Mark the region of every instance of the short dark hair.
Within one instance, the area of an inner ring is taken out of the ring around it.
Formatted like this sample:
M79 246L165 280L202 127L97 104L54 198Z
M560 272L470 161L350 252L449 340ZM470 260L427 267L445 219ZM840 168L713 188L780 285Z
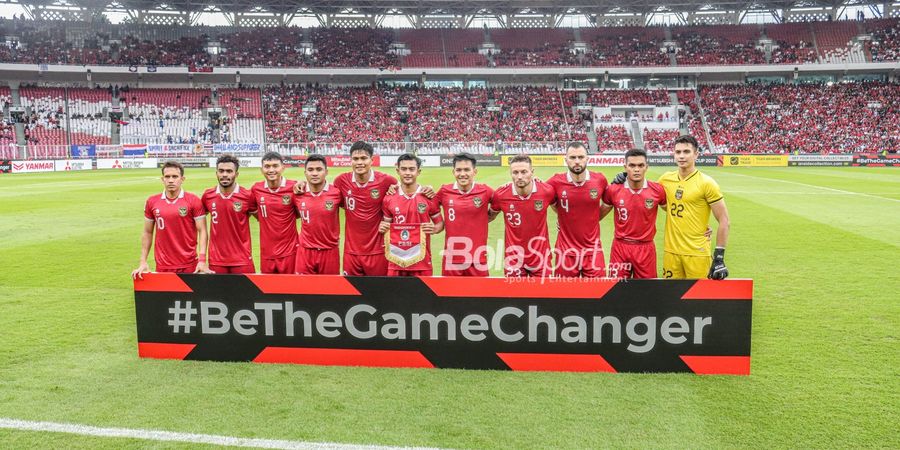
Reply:
M532 166L532 161L530 157L528 155L524 154L519 154L514 156L509 159L509 165L513 165L511 164L515 163L525 162Z
M280 153L272 151L270 151L265 153L262 157L261 161L276 160L282 163L284 162L284 158L283 157Z
M349 151L350 155L357 151L363 151L367 153L371 158L374 154L374 150L372 146L368 143L364 141L355 141L351 146Z
M685 134L686 135L681 135L676 138L673 143L673 147L676 144L688 144L693 146L695 151L698 151L700 147L698 142L696 138L691 135Z
M467 153L461 153L454 156L452 160L452 165L455 169L457 163L467 161L472 164L473 168L477 166L477 159L471 155Z
M627 162L628 157L642 157L647 158L647 154L644 150L636 148L632 148L625 153L624 157L626 161Z
M184 174L184 166L179 162L173 160L169 160L164 163L161 168L161 173L164 174L166 168L175 168L179 169L180 175L183 176Z
M566 153L568 153L569 149L574 148L583 148L587 151L587 148L584 143L578 141L575 141L567 143L566 148Z
M396 163L398 168L402 161L415 161L417 168L421 168L422 160L416 156L410 153L406 153L399 156Z
M216 166L223 163L232 163L235 167L235 171L239 171L240 164L239 159L234 156L230 154L225 154L216 159Z
M312 154L307 157L307 158L305 162L306 165L311 162L321 162L327 169L327 165L328 166L326 157L320 154Z

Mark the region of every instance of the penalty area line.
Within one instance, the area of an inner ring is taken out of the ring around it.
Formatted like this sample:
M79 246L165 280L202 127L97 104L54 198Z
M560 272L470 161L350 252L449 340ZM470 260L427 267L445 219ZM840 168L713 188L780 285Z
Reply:
M218 435L187 433L156 430L107 427L98 427L78 424L20 420L7 418L0 418L0 429L7 429L23 431L51 432L110 438L125 438L156 441L176 442L253 448L315 450L391 450L411 447L398 447L309 442L284 440L234 437Z
M894 202L900 202L900 200L881 196L832 188L817 185L809 184L793 181L744 174L732 173L726 173L729 175L756 179L783 183L801 186L809 188L819 189L836 193L847 195L853 195ZM761 192L760 193L765 194L765 192Z

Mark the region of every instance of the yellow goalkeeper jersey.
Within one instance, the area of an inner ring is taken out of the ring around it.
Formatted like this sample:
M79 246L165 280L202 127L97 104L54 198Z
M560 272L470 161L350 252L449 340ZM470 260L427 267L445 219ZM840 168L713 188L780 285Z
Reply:
M681 179L677 170L663 173L658 182L666 189L667 203L664 246L665 252L679 255L698 256L707 256L711 254L710 242L704 235L708 225L712 204L723 199L719 186L712 178L696 170L685 179Z

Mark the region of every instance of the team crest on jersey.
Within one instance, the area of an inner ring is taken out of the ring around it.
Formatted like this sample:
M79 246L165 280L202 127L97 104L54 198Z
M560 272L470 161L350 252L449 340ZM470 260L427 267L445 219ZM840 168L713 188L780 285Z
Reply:
M590 197L592 200L596 200L598 198L599 194L597 189L595 188L591 188L589 194L590 192Z
M542 211L543 209L543 201L541 200L536 200L534 204L534 207L536 211Z
M291 200L291 199L290 195L284 195L281 197L283 205L287 205L290 204Z
M652 209L654 206L654 200L652 199L645 199L645 207L648 209Z
M334 206L334 202L330 200L326 200L324 203L325 208L329 211L333 210Z
M241 212L243 206L241 201L236 201L234 202L233 203L233 208L235 212Z
M479 197L474 197L473 199L473 203L476 208L480 208L480 207L482 204L482 199Z
M675 197L677 200L681 200L683 195L683 190L679 188L679 189L676 190Z
M179 215L184 218L187 214L187 207L180 207L178 211L179 211Z
M378 199L380 195L380 190L378 189L373 189L370 191L370 195L372 199Z
M420 214L424 214L426 211L427 207L425 203L418 203L417 205L417 209L419 213Z

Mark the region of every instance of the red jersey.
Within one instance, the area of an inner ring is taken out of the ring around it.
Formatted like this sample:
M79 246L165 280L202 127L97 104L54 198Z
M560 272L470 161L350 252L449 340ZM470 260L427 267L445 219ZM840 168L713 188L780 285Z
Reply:
M197 263L197 228L196 221L205 217L205 212L200 199L196 195L182 191L174 200L169 200L163 191L162 195L153 195L147 199L144 212L146 220L155 222L154 250L154 256L157 272L161 269L176 269L190 267Z
M557 221L558 235L555 247L560 250L600 248L600 215L601 199L608 186L607 178L601 173L586 171L586 180L580 183L574 183L570 172L556 174L547 181L555 190L557 197Z
M641 242L648 242L653 240L656 232L656 219L659 205L665 205L667 200L665 190L661 184L645 180L644 188L634 191L626 184L610 185L603 197L604 202L614 207L615 238Z
M236 185L232 193L226 197L221 191L221 187L210 188L205 191L201 199L205 212L210 215L209 252L209 264L217 266L241 266L253 263L252 258L249 219L250 214L256 210L254 198L250 190Z
M265 181L255 183L252 188L252 193L259 209L257 216L260 226L260 247L262 259L277 259L295 255L298 244L298 235L296 225L296 212L293 201L294 200L293 189L295 182L282 178L280 186L275 189L269 189Z
M442 185L434 199L435 203L443 209L443 216L445 227L445 246L444 267L477 264L485 268L487 264L488 213L489 206L494 193L492 188L484 184L475 183L468 192L461 192L457 183ZM452 256L450 262L446 261L448 250ZM474 255L478 255L478 261L473 260Z
M556 196L554 188L548 184L535 180L530 195L523 197L518 195L513 184L507 184L497 189L493 196L490 208L495 211L502 211L505 221L505 253L507 258L515 255L516 251L524 252L524 267L530 269L541 268L550 264L550 255L547 222L547 209L556 202Z
M377 231L382 218L382 201L387 191L392 184L396 184L397 180L392 176L372 170L368 181L361 185L356 182L352 172L344 173L337 176L334 181L334 186L342 193L345 212L345 245L344 252L357 255L367 255L384 254L384 236Z
M301 195L295 196L294 201L298 216L301 222L300 243L301 248L318 249L330 249L338 247L340 235L339 209L342 204L341 192L328 182L318 194L308 191Z
M408 196L399 188L393 195L385 196L382 209L384 219L393 223L413 225L431 222L438 223L442 221L440 207L433 199L429 199L420 193L420 186L412 196ZM425 234L425 242L426 254L423 260L408 267L400 267L389 260L388 267L396 270L407 271L432 271L430 244L430 235Z

